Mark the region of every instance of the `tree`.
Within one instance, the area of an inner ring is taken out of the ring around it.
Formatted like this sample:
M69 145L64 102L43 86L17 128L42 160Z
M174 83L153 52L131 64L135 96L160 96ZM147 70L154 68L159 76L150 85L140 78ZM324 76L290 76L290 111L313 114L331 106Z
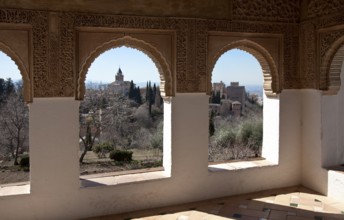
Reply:
M86 118L85 121L85 126L86 130L85 132L85 136L81 136L83 135L79 134L80 139L81 139L84 146L84 149L79 159L79 163L83 163L83 160L87 152L88 151L92 150L92 148L94 144L96 139L99 135L100 133L101 125L94 116L94 114L92 114L92 115Z
M79 136L84 146L82 154L80 155L79 162L82 164L87 151L91 151L96 139L100 136L102 129L102 124L103 110L106 106L105 105L107 102L107 93L100 88L98 89L87 89L84 102L81 103L80 110L80 126L81 130Z
M149 82L151 81L147 82L146 93L146 101L148 105L149 111L149 116L151 116L152 105L154 102L155 97L153 91L152 87L151 86L151 82Z
M138 103L140 106L142 103L142 99L141 94L140 87L136 87L134 90L134 98L137 104Z
M216 104L220 104L221 102L221 98L220 93L221 92L217 91L212 93L212 97L211 102Z
M157 92L157 88L155 84L154 82L153 88L152 92L153 90L152 97L152 104L155 104L155 99Z
M160 108L162 103L163 103L163 99L162 99L159 86L158 86L156 90L155 101L155 106L158 108Z
M1 105L4 101L5 97L5 80L1 78L0 79L0 107Z
M0 104L3 104L9 95L15 92L15 86L11 78L9 78L6 80L0 78Z
M147 104L149 100L149 85L148 80L146 85L146 89L145 100Z
M5 151L11 154L14 159L14 165L18 165L18 158L19 150L22 149L25 142L28 136L28 109L23 100L23 97L15 92L14 87L10 88L12 85L8 84L10 91L12 91L8 97L6 98L5 103L1 108L0 121L0 129L2 132L1 145ZM12 83L9 80L8 83Z
M209 136L213 136L215 132L215 129L214 120L213 120L215 115L213 111L210 112L209 123Z
M134 99L135 95L135 87L133 81L134 80L131 80L128 94L129 99Z

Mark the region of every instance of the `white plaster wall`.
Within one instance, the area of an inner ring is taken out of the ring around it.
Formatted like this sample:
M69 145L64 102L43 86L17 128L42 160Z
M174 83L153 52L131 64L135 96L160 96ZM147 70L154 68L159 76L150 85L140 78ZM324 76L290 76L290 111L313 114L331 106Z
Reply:
M302 170L302 184L307 187L334 198L344 201L344 173L333 171L328 171L328 168L339 165L344 163L344 135L343 131L344 125L344 90L342 86L337 95L323 95L320 91L310 90L304 90L302 97ZM341 84L344 85L344 65L342 65L341 78Z
M312 90L302 90L302 160L302 185L324 194L328 193L327 192L327 171L322 168L322 160L321 162L322 154L322 142L321 138L322 134L322 119L321 121L322 113L322 95L320 91Z
M337 200L341 202L344 202L344 172L340 172L332 170L329 170L328 173L328 196Z
M344 125L344 90L343 86L342 86L337 95L324 95L322 98L322 112L321 116L322 120L322 128L323 132L322 141L322 162L324 167L326 167L343 164L344 162L344 135L343 131ZM344 85L344 65L342 65L341 78L341 84Z
M270 115L263 115L267 118L272 118L280 116L279 127L279 157L278 165L270 167L254 168L236 171L208 172L208 96L204 94L178 94L171 99L172 141L172 177L166 179L111 186L80 188L78 168L78 109L79 103L71 98L59 99L35 99L30 107L30 138L32 165L31 170L31 187L32 191L30 195L6 196L0 198L0 210L1 216L7 219L72 219L130 211L183 203L212 198L257 191L267 189L298 185L301 181L300 159L301 109L301 96L299 91L286 91L280 94L280 100L270 100L273 106L279 107L280 111L268 111ZM269 104L265 104L264 108L268 108Z
M341 72L341 88L336 95L324 95L322 98L322 112L321 116L322 122L322 153L321 158L323 168L329 168L332 166L336 166L344 164L344 106L344 60L343 62ZM328 190L327 192L328 196L344 201L344 172L328 171Z
M278 164L279 160L279 154L280 126L280 105L279 96L274 98L269 98L263 93L263 101L264 105L263 110L263 144L262 155L265 159L274 164Z

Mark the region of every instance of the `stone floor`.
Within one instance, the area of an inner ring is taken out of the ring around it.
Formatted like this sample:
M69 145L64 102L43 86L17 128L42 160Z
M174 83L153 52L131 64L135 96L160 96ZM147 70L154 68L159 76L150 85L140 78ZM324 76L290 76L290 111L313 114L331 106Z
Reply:
M134 212L117 215L105 216L88 219L91 220L127 220L131 219L144 220L214 220L229 219L252 220L332 220L344 220L344 202L339 202L334 200L303 187L292 187L283 189L271 190L249 194L227 197L181 205Z

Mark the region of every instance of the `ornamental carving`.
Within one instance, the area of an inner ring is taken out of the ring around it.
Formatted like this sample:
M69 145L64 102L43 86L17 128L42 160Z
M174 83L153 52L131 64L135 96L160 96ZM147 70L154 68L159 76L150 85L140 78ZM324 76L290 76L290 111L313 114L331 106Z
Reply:
M32 31L31 26L27 25L17 24L11 24L9 25L0 25L0 51L4 52L8 56L12 59L17 66L19 70L22 77L24 89L24 98L27 103L31 102L32 100L32 49L31 45L32 41ZM19 45L18 42L22 42Z
M315 64L316 60L315 33L315 27L313 23L309 22L305 23L300 26L301 31L300 32L300 41L301 39L300 48L301 52L300 57L300 66L302 75L299 77L301 78L300 83L302 88L316 88L316 87L318 83L318 79L316 76L316 69Z
M278 34L284 37L280 45L283 49L281 56L283 66L278 66L278 76L273 83L277 87L271 89L278 92L284 88L300 88L299 82L300 78L298 63L299 33L299 26L290 22L297 22L299 10L295 1L287 2L266 0L268 5L275 8L283 9L279 18L274 17L272 12L256 12L263 5L258 1L250 2L239 7L237 1L233 1L233 18L237 21L222 20L155 17L125 16L92 14L86 13L60 12L51 12L4 9L0 9L0 23L28 24L32 26L33 44L33 63L31 81L35 97L75 97L79 99L82 94L82 90L79 82L81 74L78 70L77 58L75 52L77 45L76 33L78 28L99 28L126 29L135 30L139 33L154 31L171 31L175 33L175 44L171 63L164 54L155 63L160 63L162 72L166 71L168 63L170 73L164 73L165 87L166 94L194 92L207 92L208 82L207 62L208 50L208 31L219 31L229 33L236 33L241 35L242 40L247 39L244 33L251 34L259 33ZM251 20L269 21L262 23L258 23L250 21L243 21L243 16ZM154 49L160 49L146 38L145 42L151 44ZM154 53L149 49L142 49L148 53ZM156 59L161 56L157 54L151 56ZM130 46L140 49L135 43ZM290 23L276 23L276 21L288 22ZM250 11L255 12L247 16ZM171 79L171 83L167 81Z
M343 34L344 14L330 14L332 15L303 22L300 26L300 54L301 82L302 88L314 88L324 90L330 90L325 94L335 94L339 87L340 83L339 75L337 72L337 77L333 77L328 70L330 69L330 61L334 55L334 50L329 49L333 47L334 42L340 38ZM331 50L331 53L325 54L330 50Z
M24 94L24 99L26 103L32 102L32 96L30 76L30 71L25 65L19 56L9 47L4 43L0 41L0 51L4 52L4 53L12 59L17 66L19 70L23 80Z
M233 0L233 20L245 20L258 21L281 22L286 22L295 23L299 21L300 13L300 0L284 1L286 0Z
M344 60L344 26L341 26L339 30L335 27L329 28L331 29L320 30L318 34L319 42L318 46L319 56L319 63L318 67L319 69L320 85L320 89L326 90L325 94L331 95L335 94L339 91L341 84L341 72L342 64Z
M275 60L279 61L278 60L279 53L273 58L268 50L254 41L260 39L255 39L252 36L248 38L250 40L237 40L237 36L228 34L221 36L215 36L210 39L209 53L208 60L208 71L207 92L210 96L212 90L211 79L211 74L216 63L222 54L232 49L239 49L247 52L254 56L258 61L261 65L264 82L264 90L266 95L271 97L280 92L279 77L280 72L277 66ZM272 36L271 39L265 39L266 42L272 41Z
M277 34L283 37L283 42L281 42L281 47L283 47L283 54L281 55L283 60L279 76L279 90L286 89L296 89L300 88L299 81L300 81L298 61L298 57L299 33L299 26L292 24L261 23L258 25L254 23L250 22L233 22L222 20L207 20L208 26L208 30L213 31L227 33L234 33L242 37L240 38L245 39L252 34L259 34L263 33L268 34Z
M329 1L317 0L310 0L308 4L307 11L307 13L308 17L312 18L319 17L327 15L330 15L334 13L343 13L344 9L344 0L333 0Z

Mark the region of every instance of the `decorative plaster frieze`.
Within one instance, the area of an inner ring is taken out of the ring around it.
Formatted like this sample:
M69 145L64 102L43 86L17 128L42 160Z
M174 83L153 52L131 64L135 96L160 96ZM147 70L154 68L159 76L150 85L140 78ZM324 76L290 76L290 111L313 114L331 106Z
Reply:
M287 1L281 0L233 0L233 7L232 14L233 20L245 20L256 21L277 22L283 22L298 23L300 16L300 0Z

